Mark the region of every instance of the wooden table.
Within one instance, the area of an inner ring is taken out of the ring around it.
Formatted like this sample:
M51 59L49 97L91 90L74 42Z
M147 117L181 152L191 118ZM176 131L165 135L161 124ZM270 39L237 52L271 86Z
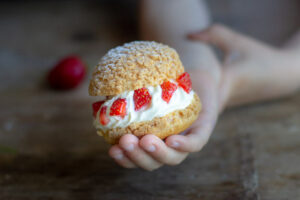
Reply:
M62 200L73 199L142 200L225 199L264 199L269 200L300 199L300 94L282 100L235 109L226 112L222 115L210 141L201 152L192 154L181 165L173 167L166 166L153 172L147 172L139 169L129 170L117 166L107 155L108 145L96 134L92 124L91 110L90 105L95 99L87 96L88 77L78 89L68 92L59 92L48 89L44 82L44 76L51 66L62 56L75 53L81 56L91 67L110 48L118 44L135 39L134 13L124 18L120 14L126 12L120 8L129 4L113 6L109 3L93 2L37 2L8 2L0 4L0 25L1 29L0 52L0 199L27 200L49 199ZM127 9L134 11L135 4L131 2ZM111 26L118 23L120 27ZM114 11L119 15L110 14Z

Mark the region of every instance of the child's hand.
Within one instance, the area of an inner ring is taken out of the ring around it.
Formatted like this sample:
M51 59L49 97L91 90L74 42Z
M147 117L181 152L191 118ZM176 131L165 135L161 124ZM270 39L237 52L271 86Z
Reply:
M196 70L190 73L194 89L200 97L202 104L202 111L201 111L198 119L186 133L185 135L174 135L170 136L164 141L153 135L147 135L139 139L135 136L130 134L125 135L120 139L119 144L112 146L108 154L120 165L127 168L141 167L143 169L151 171L160 167L165 164L170 165L176 165L182 162L190 152L195 152L200 151L207 142L209 138L217 119L219 110L218 99L218 79L211 77L215 74L218 74L219 67L217 66L211 68L215 72L205 72L201 70Z

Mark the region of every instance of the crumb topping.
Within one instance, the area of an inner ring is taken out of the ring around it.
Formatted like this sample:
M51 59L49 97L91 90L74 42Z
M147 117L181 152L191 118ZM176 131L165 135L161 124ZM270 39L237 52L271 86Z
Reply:
M165 80L174 79L184 72L184 69L177 53L174 49L162 44L156 42L142 41L134 41L112 49L105 55L102 58L97 66L95 67L89 87L89 93L93 96L105 96L116 95L126 91L134 90L143 87L161 85Z

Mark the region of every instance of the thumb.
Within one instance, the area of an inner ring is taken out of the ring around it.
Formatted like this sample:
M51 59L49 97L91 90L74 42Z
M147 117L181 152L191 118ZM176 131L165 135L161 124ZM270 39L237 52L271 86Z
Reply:
M222 25L216 24L215 24L202 31L189 34L188 38L192 40L199 40L207 43L212 44L219 48L226 53L228 53L232 51L246 51L251 46L253 46L254 41L247 37L228 28Z

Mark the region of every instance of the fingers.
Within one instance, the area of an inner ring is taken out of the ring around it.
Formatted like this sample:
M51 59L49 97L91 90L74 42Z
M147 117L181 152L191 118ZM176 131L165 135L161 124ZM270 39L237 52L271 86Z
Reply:
M172 148L173 148L179 151L186 152L197 152L201 150L205 145L207 143L210 136L210 133L208 132L203 132L202 134L200 129L199 132L191 133L185 136L181 135L173 135L167 138L166 140L166 144Z
M165 145L165 144L161 139L154 135L145 135L140 141L140 146L146 151L156 160L161 163L169 165L176 165L180 163L186 158L188 154L184 152L180 152L173 149Z
M143 150L139 145L139 140L136 136L129 134L123 136L122 137L119 142L119 145L131 161L136 165L146 170L151 171L160 167L162 164L157 161L154 159Z
M110 148L109 155L114 158L117 163L126 168L133 168L138 166L149 171L151 171L160 167L164 164L172 165L176 165L180 163L187 157L188 153L175 150L167 146L161 139L156 136L152 135L146 135L139 141L137 137L129 134L124 136L120 139L119 145L115 145Z
M193 40L199 40L212 44L216 46L225 52L229 52L235 50L239 50L241 51L249 49L249 47L253 46L254 41L253 40L238 33L222 25L216 24L215 24L204 30L199 32L193 33L188 35L189 38Z
M109 151L109 155L120 165L126 168L136 168L137 166L131 161L127 158L123 151L118 145L115 145L111 147Z

